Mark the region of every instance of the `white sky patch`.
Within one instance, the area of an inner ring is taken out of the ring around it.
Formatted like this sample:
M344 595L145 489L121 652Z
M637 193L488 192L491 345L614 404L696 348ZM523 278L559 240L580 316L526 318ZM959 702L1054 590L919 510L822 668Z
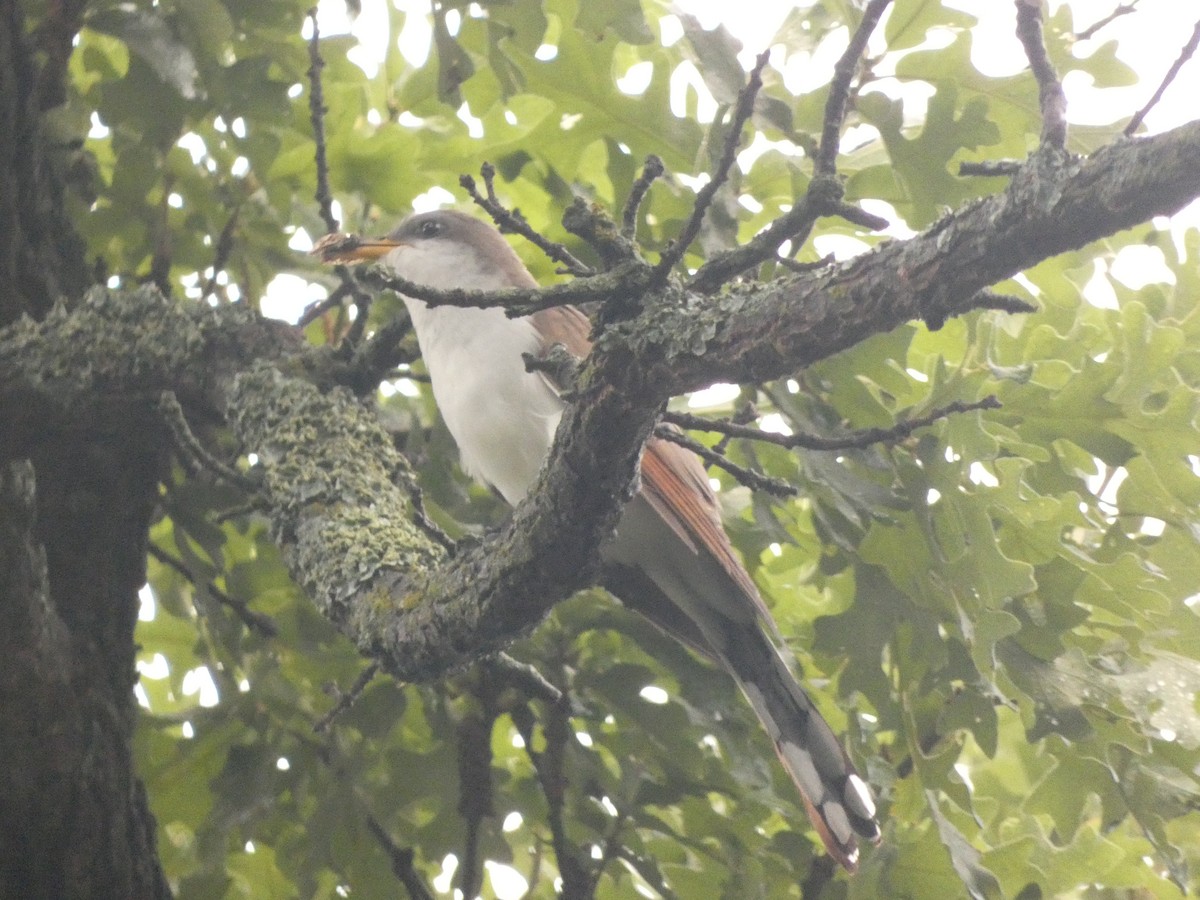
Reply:
M784 420L782 415L778 413L771 413L761 417L758 423L761 430L765 432L774 433L784 435L792 435L793 431Z
M669 702L669 695L665 690L656 685L647 685L639 691L639 696L646 701L655 705L663 705Z
M619 90L627 95L636 96L643 94L650 85L654 70L654 64L648 60L643 60L632 65L621 77L616 80L616 85Z
M725 383L719 383L699 391L693 392L688 399L688 407L694 409L717 407L729 404L739 395L740 389L738 385Z
M1138 290L1150 284L1159 283L1174 284L1176 279L1166 263L1162 250L1157 247L1142 244L1122 247L1108 269L1113 277L1131 289Z
M1108 267L1105 260L1098 258L1093 260L1093 273L1081 292L1088 303L1100 309L1119 309L1119 304L1115 290L1107 277Z
M136 669L141 677L153 680L160 680L168 677L171 668L165 656L161 653L155 653L150 661L140 660L136 661Z
M458 866L458 860L455 854L447 854L442 861L442 870L431 882L435 890L439 893L444 894L450 891L454 874Z
M268 284L260 303L263 315L295 324L306 307L328 297L328 291L322 285L307 281L299 276L287 273L280 273Z
M670 78L670 107L673 114L681 118L691 118L702 124L711 123L715 117L718 105L693 63L684 60L672 72Z
M457 112L457 117L467 125L468 135L472 138L482 138L484 134L484 130L482 120L472 114L468 105L465 101L459 108Z
M497 900L518 900L526 895L529 887L528 881L514 868L508 865L489 860L483 864L487 873Z
M502 825L502 831L506 833L510 833L520 828L523 823L523 817L520 812L512 811L505 816Z
M432 211L455 203L457 199L450 191L440 186L435 186L414 198L412 204L413 212L418 213Z
M823 234L813 237L813 246L818 256L823 257L832 253L835 259L841 261L857 256L871 249L870 245L863 241L848 235L836 234Z
M182 688L184 696L198 695L198 702L200 706L207 708L217 705L219 701L219 693L208 667L202 666L190 670L185 674L182 683Z
M108 137L110 133L110 129L104 124L97 112L91 112L90 127L87 138L100 140Z
M288 248L300 253L306 253L312 250L314 243L308 231L302 226L296 228L288 242Z
M979 462L974 462L969 466L968 477L972 483L986 487L993 488L999 486L999 481L984 465Z
M151 586L147 582L138 592L139 604L138 621L153 621L156 615L156 599Z

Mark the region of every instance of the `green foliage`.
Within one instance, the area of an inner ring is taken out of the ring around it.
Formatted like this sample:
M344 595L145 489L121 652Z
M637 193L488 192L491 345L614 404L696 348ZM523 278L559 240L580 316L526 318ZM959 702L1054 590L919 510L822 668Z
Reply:
M174 476L151 540L193 574L150 560L155 614L139 624L148 700L135 751L159 823L162 860L180 898L396 896L393 862L369 824L379 823L428 884L466 850L469 798L485 800L478 852L525 875L533 897L551 896L558 865L544 772L561 753L563 839L596 874L597 897L757 897L914 897L1174 896L1199 886L1200 652L1200 469L1194 441L1200 401L1200 241L1147 226L1041 264L1002 289L1033 298L1035 316L973 315L932 332L914 325L872 339L781 384L742 386L741 398L790 429L827 435L894 424L953 401L998 396L1002 410L946 417L900 442L832 453L797 453L733 442L731 455L802 488L800 499L768 503L719 473L731 531L834 727L841 727L883 801L884 838L851 881L822 869L802 809L729 681L596 593L566 603L514 652L572 695L566 726L518 685L468 672L439 685L401 686L379 676L325 734L313 727L366 665L296 591L261 521L244 512L215 524L240 498ZM536 227L561 238L555 212L577 191L618 209L645 154L656 153L681 176L709 169L743 70L733 38L684 21L682 38L663 47L664 1L515 0L488 4L445 3L421 66L391 50L370 76L351 61L347 36L321 43L330 178L349 230L383 231L422 193L493 161L503 197ZM296 227L319 234L302 3L285 0L139 0L91 3L68 71L73 94L54 122L67 138L89 132L75 218L100 269L126 280L164 275L180 299L256 302L280 272L327 279L287 245ZM1028 73L992 78L972 66L975 19L937 3L900 0L881 31L887 49L866 72L847 123L875 130L838 160L851 200L885 200L912 229L1000 185L956 176L960 161L1024 156L1040 129L1036 86ZM433 517L457 536L495 524L505 511L452 467L453 450L426 390L391 394L383 408L420 467ZM756 232L805 190L810 162L778 144L733 178L729 196L687 262ZM793 96L772 66L751 131L808 150L820 132L827 88ZM1073 53L1067 3L1045 28L1054 65L1114 87L1134 79L1101 36L1093 53ZM776 38L794 54L831 46L858 5L830 0L792 11ZM640 238L660 249L691 211L692 183L667 177L643 205ZM714 127L696 122L697 89L681 91L687 116L672 114L671 72L692 60L720 110ZM1133 289L1107 268L1124 251L1160 254L1164 273ZM247 601L279 629L270 639L247 627L221 597ZM1119 133L1119 124L1071 130L1073 151L1091 151ZM615 81L637 64L653 70L642 94L622 94ZM890 88L927 88L928 110L918 118ZM189 689L202 669L217 688L207 707ZM879 240L835 220L819 234ZM332 316L309 329L322 342L346 325ZM1106 306L1083 299L1088 283L1112 293ZM464 765L464 746L487 745L482 764ZM537 274L550 278L552 265L519 248ZM371 324L395 314L395 303L379 302ZM409 17L387 9L393 39ZM477 137L457 114L462 105L483 132Z

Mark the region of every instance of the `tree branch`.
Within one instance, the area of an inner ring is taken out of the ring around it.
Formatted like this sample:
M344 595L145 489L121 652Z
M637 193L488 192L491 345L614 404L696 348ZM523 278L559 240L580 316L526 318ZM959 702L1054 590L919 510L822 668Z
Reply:
M0 332L0 454L14 455L47 426L135 433L153 420L152 405L169 388L190 408L224 411L239 443L259 456L267 515L290 570L321 611L366 652L403 680L426 681L498 649L536 624L553 604L597 580L596 549L611 531L634 480L639 453L667 398L721 380L742 383L779 378L916 317L937 325L949 317L1010 302L982 291L1039 261L1159 215L1171 214L1200 194L1200 122L1159 135L1121 142L1080 161L1038 154L995 196L971 203L910 240L890 242L848 262L763 285L743 285L701 303L676 289L642 295L640 315L605 330L579 374L576 401L565 411L550 463L504 530L453 557L411 521L405 462L372 411L344 390L326 390L305 380L307 354L294 330L262 320L244 306L170 305L149 287L123 294L96 289L73 313L58 307L41 322L24 319Z

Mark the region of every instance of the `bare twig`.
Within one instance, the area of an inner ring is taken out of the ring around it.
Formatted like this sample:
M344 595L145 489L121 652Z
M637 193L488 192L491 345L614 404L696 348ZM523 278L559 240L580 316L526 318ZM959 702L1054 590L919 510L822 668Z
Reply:
M1042 0L1015 0L1017 11L1017 35L1022 44L1039 88L1039 100L1043 122L1041 138L1042 145L1061 150L1065 147L1067 133L1065 93L1047 53L1042 24Z
M732 462L723 454L709 448L668 425L659 425L655 431L655 435L689 449L709 464L718 466L726 471L744 486L783 498L796 496L799 492L795 486L781 479L773 478Z
M426 510L422 493L415 477L409 475L406 480L414 521L427 535L438 542L453 556L457 549L457 544L447 533L430 518Z
M621 234L625 238L632 241L636 236L637 213L650 187L655 180L663 175L665 168L661 158L653 154L646 157L641 175L633 184L625 205L623 209Z
M234 209L222 230L215 245L215 252L212 264L213 273L206 283L201 297L202 301L213 294L216 288L218 274L225 269L233 249L233 239L241 208L239 204Z
M532 228L519 212L507 209L497 198L494 187L495 169L492 164L485 162L480 171L485 184L486 196L480 194L473 176L460 175L459 183L468 193L473 201L487 212L502 231L520 235L543 251L547 257L563 266L562 273L582 277L587 277L595 274L595 270L578 259L562 244L550 241Z
M1125 136L1132 136L1140 126L1151 109L1157 104L1184 64L1192 58L1200 44L1200 21L1196 22L1190 38L1154 93L1151 98L1143 108L1138 111L1124 130Z
M160 395L158 410L173 436L176 446L188 461L203 469L207 469L230 483L250 492L257 492L260 486L254 478L243 473L213 456L201 443L192 432L187 422L185 414L175 394L170 391L165 391Z
M337 699L334 706L313 725L313 732L320 734L326 732L335 719L351 707L358 699L369 684L379 672L381 668L379 662L372 662L362 670L348 692L341 692L335 685L331 685L331 691Z
M153 543L148 543L147 553L162 564L175 571L197 588L201 588L221 604L234 612L248 628L270 638L277 636L278 629L273 620L268 616L250 609L245 601L232 597L221 590L211 581L202 582L188 567L184 562L168 553Z
M1139 0L1131 0L1131 2L1123 3L1115 8L1113 12L1104 18L1098 21L1091 26L1075 34L1076 41L1080 41L1090 39L1100 30L1118 18L1134 12Z
M959 169L959 175L965 177L969 176L990 177L1010 177L1020 171L1021 163L1015 160L988 160L975 162L961 162Z
M830 253L818 260L809 262L799 262L788 257L780 256L776 257L776 262L790 271L798 273L805 273L819 270L828 266L835 262L834 254Z
M839 201L831 206L825 214L838 216L852 223L874 231L882 230L888 227L889 221L882 217L868 212L851 204Z
M373 814L367 813L367 824L376 840L388 855L391 861L393 874L400 880L408 892L410 900L434 900L434 896L429 890L419 876L414 865L415 854L411 848L401 847L392 840L383 826Z
M503 679L520 688L527 695L544 701L552 705L562 704L566 698L566 694L550 682L536 667L518 660L506 653L500 652L486 661L485 665Z
M307 72L310 82L310 92L309 105L315 144L316 179L317 185L315 197L328 232L334 233L340 230L340 225L332 210L332 197L329 186L327 156L324 123L324 116L327 109L324 105L321 72L325 65L320 53L317 8L313 7L307 13L312 25L312 34L309 44L309 54L310 66Z
M839 150L841 134L851 90L851 83L871 35L891 0L870 0L863 13L862 19L843 55L836 64L825 109L821 141L815 162L816 174L833 175L836 171L836 160Z
M756 427L728 420L716 420L681 412L665 412L662 420L678 427L696 431L709 431L732 437L774 444L789 449L801 449L825 451L860 449L875 443L895 443L907 437L916 430L953 415L973 411L998 409L1001 405L996 397L990 395L978 401L971 402L957 401L935 409L926 414L897 424L889 428L865 429L844 437L832 438L802 433L786 435L774 432L765 432Z
M737 151L745 125L752 115L756 98L762 86L762 73L769 59L769 51L764 51L757 58L746 83L739 93L731 115L729 130L724 144L723 153L710 179L697 193L690 218L681 231L663 253L654 270L658 283L664 282L673 268L682 258L701 230L704 218L716 193L727 182L731 170L736 161Z
M645 289L649 281L649 271L641 261L631 261L596 278L578 279L545 287L493 290L437 289L401 278L376 266L367 269L361 276L363 283L375 289L386 288L423 301L431 306L449 306L475 308L503 307L509 317L521 317L551 307L608 300L615 295L635 295Z
M301 329L305 328L310 324L341 304L347 297L352 295L354 290L353 284L343 277L342 283L324 299L314 303L305 309L299 318L297 324Z

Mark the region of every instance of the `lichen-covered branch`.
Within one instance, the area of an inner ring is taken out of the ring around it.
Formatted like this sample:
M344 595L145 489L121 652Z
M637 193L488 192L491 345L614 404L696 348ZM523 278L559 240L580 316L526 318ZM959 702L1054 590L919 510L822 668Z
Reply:
M224 415L242 446L258 455L264 507L291 571L323 612L364 651L404 680L428 680L500 648L536 624L553 604L597 580L596 549L610 532L635 478L638 456L667 397L722 379L741 382L778 378L917 317L933 325L975 308L1022 308L983 289L1045 259L1182 206L1200 193L1200 122L1158 136L1122 142L1081 161L1039 152L1016 173L1005 192L952 213L912 240L891 242L846 263L701 298L675 283L633 297L634 315L607 328L581 370L549 464L504 531L449 558L443 546L413 522L406 465L369 406L320 379L322 351L307 349L290 327L265 321L244 307L169 304L150 288L122 294L97 289L76 310L57 309L40 322L25 319L0 332L0 457L17 457L32 434L51 426L136 436L138 428L155 428L154 402L167 389L190 407Z

